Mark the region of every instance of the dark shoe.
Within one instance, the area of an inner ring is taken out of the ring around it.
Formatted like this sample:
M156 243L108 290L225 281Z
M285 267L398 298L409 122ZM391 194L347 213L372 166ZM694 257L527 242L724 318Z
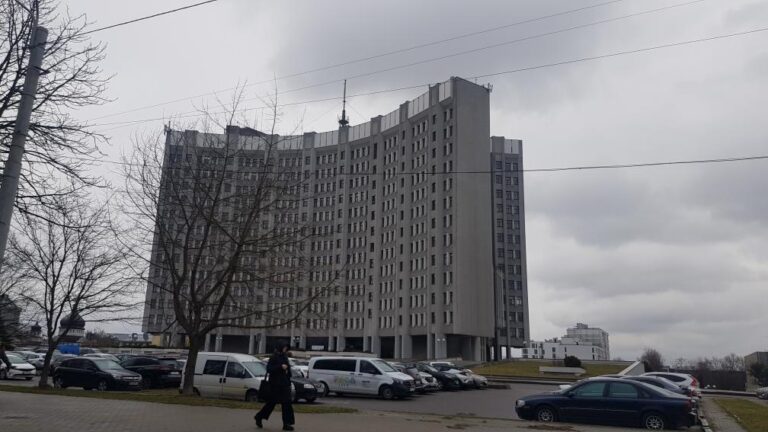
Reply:
M254 419L258 428L263 428L262 420L257 414L256 416L255 414Z
M293 426L289 425L284 425L282 429L282 430L287 431L292 431L294 430Z

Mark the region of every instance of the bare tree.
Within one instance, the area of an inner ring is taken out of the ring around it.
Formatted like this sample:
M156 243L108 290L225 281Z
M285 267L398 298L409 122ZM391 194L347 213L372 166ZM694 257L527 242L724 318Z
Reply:
M39 24L50 30L43 65L44 70L40 78L27 139L16 205L19 211L41 215L40 204L46 205L54 198L85 187L99 184L100 180L88 173L86 169L98 153L98 148L105 138L94 132L87 123L74 117L71 112L78 108L100 104L106 101L103 95L108 81L98 66L104 56L104 45L91 43L87 31L88 22L84 16L72 16L58 12L59 4L53 0L0 0L0 161L4 161L8 153L25 75L32 27L36 17ZM70 182L58 183L53 179L67 177Z
M720 362L720 366L722 370L733 371L744 371L745 367L744 358L735 354L736 353L732 353L722 358Z
M49 366L54 350L69 334L76 317L98 322L131 319L137 305L135 297L137 291L127 252L115 238L116 231L106 205L92 207L86 197L76 194L52 197L50 205L43 208L42 218L25 215L10 242L9 253L17 262L20 273L18 278L24 286L21 296L30 306L40 311L44 318L43 336L48 344L39 387L47 387ZM60 327L60 323L65 316L73 318Z
M271 130L267 132L230 126L238 115L239 95L234 98L223 122L208 114L201 126L203 132L166 130L164 137L139 140L126 161L126 214L134 215L134 232L145 235L135 253L147 260L148 270L145 276L150 299L145 306L145 327L179 327L187 339L189 350L182 393L192 394L197 353L204 347L207 335L216 329L299 328L301 317L310 320L309 325L329 329L334 323L330 316L336 291L333 286L339 274L340 261L308 259L305 255L320 243L313 241L334 233L320 230L303 208L316 192L309 189L311 174L303 160L301 140L277 135L275 129L279 116L276 99L269 102L272 109ZM336 182L328 174L327 184L335 190ZM322 216L326 221L336 216L327 210Z
M645 348L645 349L639 360L644 362L648 367L652 371L660 371L664 368L662 355L656 349L650 348Z
M7 262L5 266L0 266L0 344L8 345L12 345L19 336L20 332L19 324L21 316L21 309L19 295L19 289L18 268L14 262Z

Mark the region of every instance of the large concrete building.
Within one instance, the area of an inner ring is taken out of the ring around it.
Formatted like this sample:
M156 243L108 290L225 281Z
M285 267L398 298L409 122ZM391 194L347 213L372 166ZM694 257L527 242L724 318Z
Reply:
M308 221L323 236L306 249L309 278L299 282L304 293L327 284L332 274L338 274L337 291L311 311L315 314L295 323L262 329L221 329L208 337L205 349L265 353L281 340L289 340L304 349L370 351L386 358L411 359L458 357L480 360L486 358L493 343L521 347L528 337L528 324L521 141L490 136L489 88L453 77L385 115L378 116L363 124L348 127L345 121L338 130L322 133L312 132L282 139L295 145L280 150L279 165L292 167L309 182L299 191L302 204L286 222ZM147 290L143 330L153 334L168 333L168 343L177 344L184 338L179 328L174 326L168 296L155 287ZM264 139L265 134L251 129L228 127L228 140L244 149L245 155L230 169L241 171L250 169L249 159L264 157L253 143ZM179 161L186 148L207 141L196 131L167 131L165 170L174 159L168 154L178 154ZM264 289L269 295L244 298L243 302L285 302L285 291ZM234 175L232 189L238 189L240 176Z
M589 325L582 323L577 323L575 327L568 328L565 337L574 338L584 342L587 342L602 348L605 357L604 360L610 360L610 352L609 333L600 328L589 327Z

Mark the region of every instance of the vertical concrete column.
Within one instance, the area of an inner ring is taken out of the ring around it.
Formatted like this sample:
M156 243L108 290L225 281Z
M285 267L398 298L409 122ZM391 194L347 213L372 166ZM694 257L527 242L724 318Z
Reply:
M484 361L483 354L484 353L483 346L483 338L478 336L472 338L473 350L473 356L472 360L477 361Z
M375 354L380 357L381 355L381 337L379 336L373 336L371 342L371 352Z
M303 332L299 337L299 345L300 349L307 350L311 347L307 347L306 336Z
M434 343L435 337L434 339L434 334L428 331L427 336L427 359L434 359L435 357Z
M340 352L345 350L346 346L346 338L343 336L338 336L337 339L336 348L335 348L337 352Z
M331 335L328 336L327 349L329 351L335 351L335 337Z
M401 343L402 344L401 351L401 359L410 359L413 357L412 346L412 335L402 335L401 338L402 338Z
M252 355L254 354L255 346L255 335L252 331L249 335L249 337L248 354Z
M215 346L214 351L218 352L222 352L222 348L223 336L220 329L216 332L215 339Z
M259 335L257 353L261 354L266 352L266 335L262 333L262 334Z
M401 353L402 335L395 335L394 339L394 358L397 359L402 359Z
M204 347L204 351L209 352L210 350L210 334L206 334L205 339Z
M371 351L371 342L370 344L371 337L369 336L364 336L363 339L363 351Z

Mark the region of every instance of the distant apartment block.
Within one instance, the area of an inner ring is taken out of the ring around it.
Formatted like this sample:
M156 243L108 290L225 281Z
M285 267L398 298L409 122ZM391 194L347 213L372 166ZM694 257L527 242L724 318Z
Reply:
M528 344L527 348L523 348L522 353L523 358L561 360L568 356L574 356L582 360L606 360L608 359L603 349L588 342L584 342L574 338L564 337L559 339L556 338L539 342L532 341Z
M285 167L289 175L307 179L307 185L299 190L301 204L285 217L275 218L276 223L308 223L320 236L308 241L302 257L309 264L295 291L264 288L257 294L246 290L236 291L237 301L268 304L291 301L291 295L300 295L329 284L328 274L338 274L338 289L310 310L314 313L289 325L261 329L222 328L206 340L206 350L264 353L286 339L306 350L347 350L370 351L384 358L411 359L458 357L484 361L494 344L524 347L529 331L521 141L490 136L490 89L459 78L451 78L385 115L375 116L365 123L322 133L311 132L282 139L295 144L275 154L275 166ZM143 331L162 336L165 344L180 345L185 335L174 321L169 295L155 286L147 289ZM231 126L227 129L228 141L243 148L243 159L225 167L241 174L232 176L231 190L244 189L253 179L264 156L255 143L265 138L264 132ZM191 148L206 141L199 132L168 130L164 170L173 168L173 160L182 160Z
M609 337L608 333L599 328L590 327L586 324L578 323L575 327L567 328L567 334L561 338L553 338L542 342L530 341L522 351L523 358L555 359L564 359L567 355L575 356L582 360L610 360L609 341Z
M603 349L605 357L604 360L610 360L610 353L609 334L600 328L590 327L586 324L582 323L577 323L576 326L567 329L566 337L575 338L583 342L588 342Z

